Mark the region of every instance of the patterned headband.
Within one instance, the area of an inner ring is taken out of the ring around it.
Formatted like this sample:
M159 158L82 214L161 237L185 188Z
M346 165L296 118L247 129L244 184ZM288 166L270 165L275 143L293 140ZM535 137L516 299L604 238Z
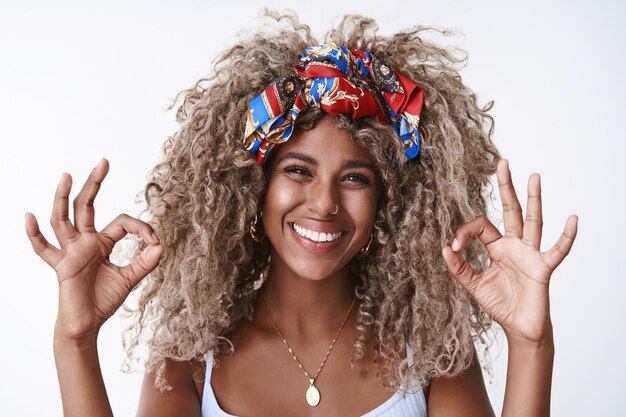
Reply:
M327 44L319 46L306 48L295 68L296 74L275 79L262 93L251 100L246 116L244 146L249 151L256 154L259 166L267 160L276 147L290 138L298 115L309 106L317 107L331 115L342 113L351 114L353 118L376 117L380 122L391 124L404 146L407 159L416 158L420 148L419 120L423 102L423 91L421 87L396 71L375 53L357 49L350 51L346 47Z

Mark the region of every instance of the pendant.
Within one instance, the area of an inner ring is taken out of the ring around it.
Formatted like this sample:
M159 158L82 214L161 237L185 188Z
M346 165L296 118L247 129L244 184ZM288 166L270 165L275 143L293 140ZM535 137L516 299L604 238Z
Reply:
M320 401L320 395L319 391L314 385L314 379L310 378L310 387L307 389L306 396L307 403L312 407L314 407L318 405Z

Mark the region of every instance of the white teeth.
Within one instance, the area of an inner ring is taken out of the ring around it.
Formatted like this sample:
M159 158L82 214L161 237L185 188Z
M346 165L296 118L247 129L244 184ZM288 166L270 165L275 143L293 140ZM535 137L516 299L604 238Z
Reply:
M334 241L340 238L342 234L341 232L337 233L331 233L319 232L307 229L294 223L292 225L293 230L299 235L315 242L321 242Z

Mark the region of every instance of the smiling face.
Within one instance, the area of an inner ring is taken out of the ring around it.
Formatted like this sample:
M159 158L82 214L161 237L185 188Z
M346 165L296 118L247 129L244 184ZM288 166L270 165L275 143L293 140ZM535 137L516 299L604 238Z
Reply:
M301 278L320 280L349 267L349 262L367 243L372 232L380 192L380 183L374 163L368 153L355 142L347 131L338 127L329 117L323 117L312 129L304 131L297 130L287 143L280 146L272 157L269 169L269 180L263 208L263 226L272 246L272 260Z

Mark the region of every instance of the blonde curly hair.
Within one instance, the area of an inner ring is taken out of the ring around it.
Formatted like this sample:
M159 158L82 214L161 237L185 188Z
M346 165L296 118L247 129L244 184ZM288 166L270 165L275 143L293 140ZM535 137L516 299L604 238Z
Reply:
M432 377L457 375L471 363L475 339L484 342L492 321L446 271L441 251L459 225L485 213L490 176L494 174L499 155L492 141L493 120L487 113L493 103L480 107L475 94L463 84L458 72L467 59L462 50L442 47L422 38L432 28L418 26L387 37L378 35L375 20L359 16L346 16L324 36L324 42L376 52L397 70L423 86L425 100L420 122L423 141L418 160L406 161L402 146L392 128L370 119L354 120L344 114L332 118L369 151L378 168L383 190L376 217L373 243L368 254L354 259L351 267L360 280L355 290L359 303L351 367L356 370L364 355L366 342L373 341L380 382L393 389L427 383ZM251 222L261 208L266 186L266 172L242 146L246 110L250 99L259 94L274 78L291 74L301 52L308 46L320 44L307 25L301 24L294 12L280 13L267 10L264 25L241 36L239 41L216 58L212 73L181 94L176 118L182 127L164 144L164 158L151 172L143 194L150 220L165 249L159 266L142 284L134 321L125 341L129 360L134 359L142 335L149 334L147 368L156 371L158 387L166 387L165 359L206 361L209 349L220 355L234 350L227 336L241 320L252 320L254 299L264 271L268 268L269 242L256 243L249 234ZM470 243L465 256L475 268L484 267L488 258L481 244ZM297 129L309 129L324 115L320 110L309 110L299 118Z

